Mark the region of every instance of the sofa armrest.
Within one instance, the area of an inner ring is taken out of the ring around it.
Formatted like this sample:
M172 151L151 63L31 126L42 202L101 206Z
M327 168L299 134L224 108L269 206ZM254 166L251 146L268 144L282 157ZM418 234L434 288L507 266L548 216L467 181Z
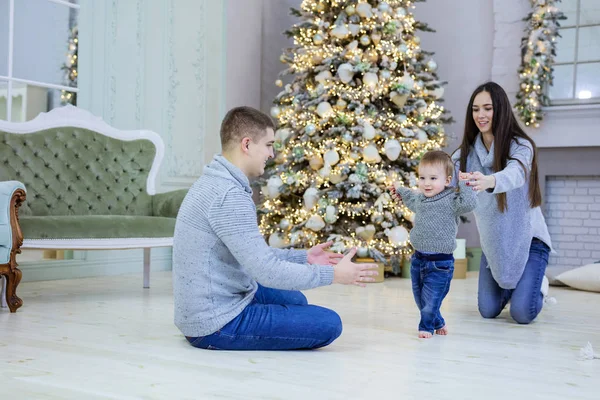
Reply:
M179 210L181 204L189 189L181 189L168 192L156 194L152 196L152 204L153 216L162 217L168 217L175 218Z
M21 182L15 181L2 181L0 184L0 264L5 264L9 263L11 254L13 247L17 246L17 252L21 252L18 248L22 242L22 235L18 221L18 208L25 199L25 187Z

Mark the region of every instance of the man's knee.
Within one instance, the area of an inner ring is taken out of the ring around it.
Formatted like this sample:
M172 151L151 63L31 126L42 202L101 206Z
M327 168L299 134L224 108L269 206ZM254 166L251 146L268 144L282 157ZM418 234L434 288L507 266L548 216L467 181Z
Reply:
M306 296L302 293L298 291L297 293L296 291L294 298L294 302L293 304L304 306L308 306L308 302Z
M317 347L322 347L326 346L330 344L340 336L343 330L343 327L341 319L335 311L327 309L323 309L327 311L325 311L324 320L321 326L323 330L322 335L323 343Z

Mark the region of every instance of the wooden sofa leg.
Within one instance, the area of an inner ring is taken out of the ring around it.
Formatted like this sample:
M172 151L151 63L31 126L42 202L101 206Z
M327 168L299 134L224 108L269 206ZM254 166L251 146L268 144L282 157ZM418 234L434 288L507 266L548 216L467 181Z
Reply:
M144 273L143 280L143 287L145 288L149 288L150 274L150 262L151 248L144 248L143 251L144 251L143 260L144 270L143 275Z
M6 283L6 299L10 312L13 313L19 308L23 305L23 301L16 295L16 289L21 279L22 275L21 271L17 267L7 275L5 275Z
M21 280L22 274L18 267L16 260L16 255L21 253L21 247L23 243L23 236L18 218L18 210L21 205L26 199L25 191L21 189L17 189L12 195L9 214L12 233L12 247L9 258L9 263L5 267L2 273L5 279L5 296L6 302L11 313L13 313L23 305L23 301L16 295L16 290L18 285Z

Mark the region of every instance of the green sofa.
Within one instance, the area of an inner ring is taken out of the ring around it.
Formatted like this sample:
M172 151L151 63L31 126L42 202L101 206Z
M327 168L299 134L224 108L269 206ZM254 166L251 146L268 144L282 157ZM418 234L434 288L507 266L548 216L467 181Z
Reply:
M152 247L171 246L177 212L187 190L180 190L164 193L156 193L155 182L164 153L164 144L159 135L150 131L123 131L115 129L86 111L69 105L39 115L36 119L23 123L10 123L0 120L0 181L18 181L23 183L27 191L27 199L19 210L19 222L24 237L22 248L39 249L121 249L144 248L144 287L149 287L150 251Z

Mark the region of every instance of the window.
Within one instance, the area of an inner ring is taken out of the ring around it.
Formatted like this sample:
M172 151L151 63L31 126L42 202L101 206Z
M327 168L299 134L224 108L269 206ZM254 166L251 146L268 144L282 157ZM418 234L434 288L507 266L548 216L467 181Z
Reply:
M558 6L568 18L562 22L559 32L562 37L557 40L557 54L555 58L553 86L549 87L548 93L552 105L584 104L589 103L600 103L600 0L563 0Z
M38 114L59 106L76 101L77 85L77 21L79 9L78 0L0 0L0 119L21 122L35 118Z

